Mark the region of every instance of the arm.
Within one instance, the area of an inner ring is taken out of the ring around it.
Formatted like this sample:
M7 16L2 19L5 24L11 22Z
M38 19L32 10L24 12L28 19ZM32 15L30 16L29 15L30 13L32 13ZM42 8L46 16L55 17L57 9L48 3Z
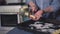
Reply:
M60 7L59 0L53 0L52 4L48 7L43 10L47 12L57 11L59 8Z
M33 0L26 0L26 4L27 4L31 7L29 8L33 10L31 11L36 11L37 9L36 10L37 7L34 2Z

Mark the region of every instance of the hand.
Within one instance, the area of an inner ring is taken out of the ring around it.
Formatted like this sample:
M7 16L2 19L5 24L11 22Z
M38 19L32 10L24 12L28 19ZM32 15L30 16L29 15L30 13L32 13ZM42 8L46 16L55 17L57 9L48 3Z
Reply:
M34 16L35 16L35 18L31 18L31 19L37 21L35 20L39 20L42 16L43 12L44 11L40 10L36 12Z
M32 12L37 11L37 6L35 5L36 4L31 1L29 4L30 8L32 11Z

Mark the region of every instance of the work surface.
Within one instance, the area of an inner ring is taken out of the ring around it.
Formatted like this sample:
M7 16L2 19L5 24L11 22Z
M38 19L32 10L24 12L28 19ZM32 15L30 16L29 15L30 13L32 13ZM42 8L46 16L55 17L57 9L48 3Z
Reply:
M35 34L40 34L38 33L43 34L51 34L57 30L60 30L60 25L53 24L51 23L47 23L46 21L46 23L38 21L35 22L35 21L30 20L19 24L18 27L18 29L21 29L26 31L31 32Z

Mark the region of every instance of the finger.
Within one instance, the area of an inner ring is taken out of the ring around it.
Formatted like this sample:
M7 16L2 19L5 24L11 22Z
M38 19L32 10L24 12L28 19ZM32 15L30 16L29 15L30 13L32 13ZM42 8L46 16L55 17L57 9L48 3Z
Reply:
M34 15L30 15L30 19L35 19L35 16Z
M31 17L29 18L33 20L36 21L36 18L38 17Z
M31 10L34 12L34 9Z

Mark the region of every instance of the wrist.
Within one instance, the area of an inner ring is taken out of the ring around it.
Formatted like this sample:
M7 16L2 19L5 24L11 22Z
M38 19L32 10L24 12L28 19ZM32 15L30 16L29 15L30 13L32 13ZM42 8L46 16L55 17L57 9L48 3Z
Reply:
M43 9L43 13L46 13L45 9L44 11Z

